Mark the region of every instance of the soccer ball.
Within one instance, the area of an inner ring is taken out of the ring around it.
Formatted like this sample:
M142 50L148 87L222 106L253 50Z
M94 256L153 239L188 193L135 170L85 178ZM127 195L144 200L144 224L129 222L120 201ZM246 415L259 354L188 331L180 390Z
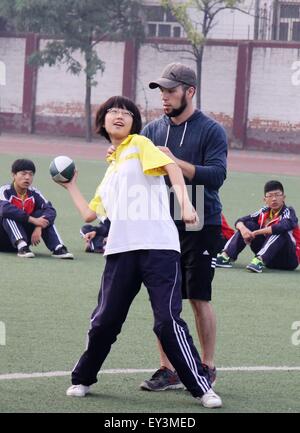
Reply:
M75 172L75 166L74 161L70 158L66 156L57 156L51 163L49 168L50 174L52 178L55 182L61 182L65 183L70 181L73 177Z

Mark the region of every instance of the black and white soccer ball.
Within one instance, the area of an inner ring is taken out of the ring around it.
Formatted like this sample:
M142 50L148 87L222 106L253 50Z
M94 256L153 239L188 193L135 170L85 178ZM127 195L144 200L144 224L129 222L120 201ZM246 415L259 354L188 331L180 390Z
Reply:
M66 156L57 156L51 163L49 168L50 174L52 178L55 182L60 182L64 183L68 182L73 178L75 171L75 165L74 161L70 158Z

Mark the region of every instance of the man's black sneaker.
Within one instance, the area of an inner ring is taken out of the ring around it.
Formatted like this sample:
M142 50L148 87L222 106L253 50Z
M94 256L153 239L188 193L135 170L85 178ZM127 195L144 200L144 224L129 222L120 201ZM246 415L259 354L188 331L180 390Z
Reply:
M35 256L34 254L27 245L18 250L17 256L19 257L26 258L34 258Z
M56 250L52 253L52 257L54 258L63 259L74 259L74 257L72 253L68 252L67 248L64 246L62 246Z
M217 373L216 368L216 367L211 368L205 364L202 363L202 367L205 373L208 377L210 381L211 385L211 387L215 386Z
M142 390L153 391L160 391L176 389L181 389L185 387L180 380L176 371L173 372L166 367L162 367L156 371L150 379L145 381L141 383L140 387Z

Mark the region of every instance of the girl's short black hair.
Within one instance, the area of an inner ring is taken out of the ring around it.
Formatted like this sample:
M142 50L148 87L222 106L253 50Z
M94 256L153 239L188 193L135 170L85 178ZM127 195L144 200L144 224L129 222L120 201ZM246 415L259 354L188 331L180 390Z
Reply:
M32 171L34 175L36 171L36 169L34 164L31 160L25 159L18 159L13 162L11 170L12 173L15 174L20 171Z
M109 109L114 107L118 108L122 108L131 111L133 114L133 122L130 134L140 133L142 126L141 114L138 108L133 101L126 97L122 96L113 96L105 102L101 104L96 114L96 118L95 123L96 133L97 133L103 136L110 142L110 138L104 126L105 118L106 114Z
M272 191L279 190L283 192L281 193L284 193L284 189L282 183L276 180L271 180L267 182L264 187L264 194L265 194Z

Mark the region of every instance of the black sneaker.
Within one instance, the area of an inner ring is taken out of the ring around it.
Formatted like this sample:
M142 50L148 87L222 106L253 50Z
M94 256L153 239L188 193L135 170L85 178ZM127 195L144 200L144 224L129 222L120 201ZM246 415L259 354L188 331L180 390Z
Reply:
M229 257L223 253L221 253L217 255L216 266L216 267L225 268L231 268L232 266L230 257Z
M34 258L35 256L34 254L27 245L18 250L17 256L19 257L26 258Z
M202 363L202 367L207 377L208 377L211 384L211 387L215 386L216 382L216 378L217 374L216 367L211 368L207 366L208 365Z
M63 259L74 259L74 257L72 253L68 252L67 248L64 246L62 246L56 250L52 253L52 257L54 258Z
M142 390L153 391L162 391L166 390L181 389L185 387L180 380L176 371L173 372L166 367L162 367L156 371L150 379L145 381L141 383L140 387Z

